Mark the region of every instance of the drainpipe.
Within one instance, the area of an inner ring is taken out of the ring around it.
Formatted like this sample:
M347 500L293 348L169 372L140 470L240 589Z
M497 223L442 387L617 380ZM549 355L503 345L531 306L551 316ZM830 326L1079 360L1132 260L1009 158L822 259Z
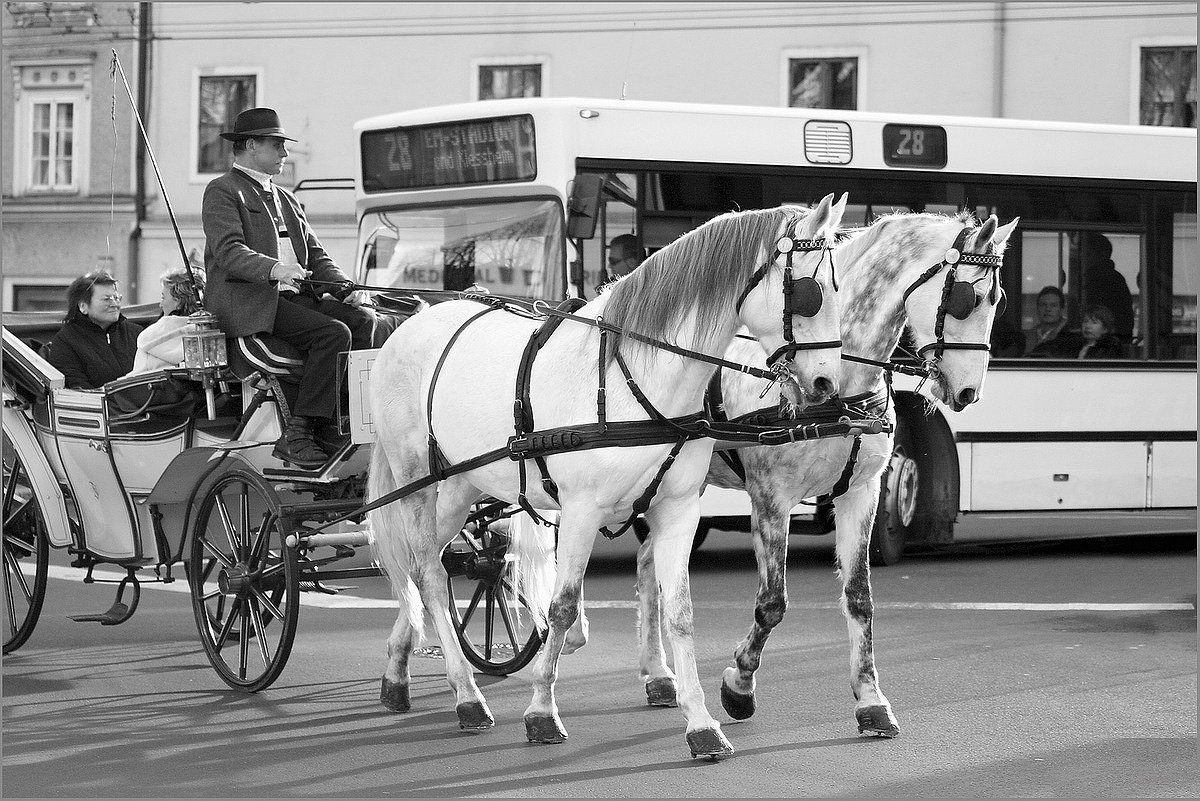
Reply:
M1004 57L1005 41L1005 26L1006 2L997 2L994 27L993 68L993 100L992 117L999 118L1004 116L1003 94L1004 90L1004 73L1005 61Z
M134 172L135 182L135 220L129 239L128 253L129 267L128 289L131 298L137 299L139 282L142 227L146 219L146 193L145 176L146 148L142 137L135 135L136 143ZM151 11L152 2L140 2L138 18L137 55L137 73L136 77L138 113L144 121L147 117L149 101L148 90L150 65Z

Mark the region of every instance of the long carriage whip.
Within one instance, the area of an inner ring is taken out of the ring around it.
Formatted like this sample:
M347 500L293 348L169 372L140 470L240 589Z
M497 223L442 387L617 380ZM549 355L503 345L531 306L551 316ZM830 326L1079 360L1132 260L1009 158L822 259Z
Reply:
M179 228L156 160L135 101L118 56L117 51L113 49L110 70L113 74L119 73L131 105L133 115L137 122L141 137L154 170L162 196L168 212L182 259L199 307L203 308L201 293L191 266Z

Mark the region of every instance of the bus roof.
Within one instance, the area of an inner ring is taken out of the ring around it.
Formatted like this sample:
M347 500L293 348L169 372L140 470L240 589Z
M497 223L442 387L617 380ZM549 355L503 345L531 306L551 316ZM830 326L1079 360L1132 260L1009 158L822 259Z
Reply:
M905 114L818 109L725 105L590 98L518 98L457 104L384 114L359 121L354 132L531 113L537 123L547 122L570 134L564 141L574 158L664 162L704 162L746 165L825 166L876 169L899 169L883 161L884 126L924 126L946 130L946 166L922 170L937 173L967 173L1196 182L1196 130L1164 127ZM815 160L809 150L806 123L824 123L845 134L843 161Z

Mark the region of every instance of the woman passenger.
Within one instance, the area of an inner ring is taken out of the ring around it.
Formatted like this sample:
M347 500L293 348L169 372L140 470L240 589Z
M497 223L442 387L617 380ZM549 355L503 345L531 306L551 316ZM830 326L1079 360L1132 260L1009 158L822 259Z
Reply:
M62 328L42 349L41 355L64 374L66 387L76 389L98 389L109 381L122 377L132 368L137 347L137 336L142 330L141 326L128 320L121 312L123 299L116 279L106 270L97 270L75 279L67 289L67 311Z
M184 360L183 337L189 324L189 316L201 308L188 271L183 266L168 269L161 277L161 292L160 307L164 315L141 332L137 339L137 351L129 376L179 365ZM205 286L205 275L202 269L192 268L192 274L201 293Z
M1125 347L1115 335L1115 318L1113 312L1103 305L1094 304L1085 308L1081 323L1082 344L1078 352L1078 359L1115 359L1128 357Z

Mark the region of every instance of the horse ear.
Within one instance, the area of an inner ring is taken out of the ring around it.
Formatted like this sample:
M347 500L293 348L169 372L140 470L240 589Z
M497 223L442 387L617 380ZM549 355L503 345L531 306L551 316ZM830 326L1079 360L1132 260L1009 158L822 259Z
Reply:
M998 220L995 215L991 215L984 223L976 235L974 242L976 248L981 248L992 239L998 225Z
M817 205L810 214L805 217L803 221L810 224L809 231L809 238L816 238L818 232L825 226L831 211L831 207L834 195L830 193L823 198Z
M1002 253L1010 236L1016 228L1020 218L1017 217L1008 224L998 229L993 236L991 240L995 254Z

